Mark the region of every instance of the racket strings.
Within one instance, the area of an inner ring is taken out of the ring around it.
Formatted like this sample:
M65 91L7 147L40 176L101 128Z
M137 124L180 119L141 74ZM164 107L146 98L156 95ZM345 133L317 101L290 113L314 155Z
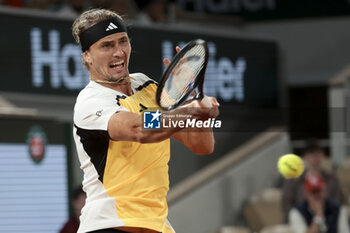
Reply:
M196 81L197 77L203 68L205 64L205 60L206 52L205 48L201 45L196 45L186 52L173 69L166 82L163 89L160 102L162 106L170 106L175 104L181 100L192 88Z

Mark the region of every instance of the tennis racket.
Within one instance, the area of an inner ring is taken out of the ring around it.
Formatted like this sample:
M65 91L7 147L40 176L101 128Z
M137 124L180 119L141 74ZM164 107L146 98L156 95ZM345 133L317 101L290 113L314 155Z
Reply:
M209 56L207 43L201 39L197 39L189 42L176 54L163 74L157 89L156 100L159 106L164 110L171 110L176 108L186 101L189 101L195 99L202 99L204 95L203 90L204 78ZM191 95L197 87L198 91L195 95Z

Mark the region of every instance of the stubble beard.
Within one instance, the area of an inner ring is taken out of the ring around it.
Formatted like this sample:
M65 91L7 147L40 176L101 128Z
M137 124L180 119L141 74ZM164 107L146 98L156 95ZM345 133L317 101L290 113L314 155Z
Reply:
M129 76L128 72L125 72L125 74L118 78L117 78L110 76L106 78L106 81L111 82L120 82L118 81L123 80L129 77Z

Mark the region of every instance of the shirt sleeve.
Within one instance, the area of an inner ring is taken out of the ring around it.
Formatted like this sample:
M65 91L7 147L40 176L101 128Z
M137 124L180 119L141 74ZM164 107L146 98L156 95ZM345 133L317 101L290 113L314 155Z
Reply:
M289 215L289 223L293 233L306 233L307 229L307 225L303 217L296 208L294 208L290 210Z
M108 102L108 100L99 98L89 98L91 99L80 100L76 105L74 111L74 124L80 128L91 130L102 130L107 131L108 125L109 120L114 113L121 111L128 111L127 109L119 105L115 102Z

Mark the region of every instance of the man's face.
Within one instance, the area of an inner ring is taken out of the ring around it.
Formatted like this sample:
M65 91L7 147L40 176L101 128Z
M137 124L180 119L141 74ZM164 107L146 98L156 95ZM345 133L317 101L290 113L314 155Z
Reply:
M319 188L321 189L311 190L313 191L308 191L306 192L306 196L308 200L312 199L316 201L323 201L325 199L325 195L326 191L325 188Z
M322 160L324 155L322 151L316 150L318 151L315 151L309 152L304 155L304 159L308 168L308 169L313 170L317 170L318 172L321 168Z
M130 42L126 32L120 32L119 33L115 33L105 37L99 40L90 47L89 50L85 51L83 55L84 59L88 64L90 73L92 78L95 79L111 81L116 81L124 77L128 77L129 75L128 67L131 49Z

